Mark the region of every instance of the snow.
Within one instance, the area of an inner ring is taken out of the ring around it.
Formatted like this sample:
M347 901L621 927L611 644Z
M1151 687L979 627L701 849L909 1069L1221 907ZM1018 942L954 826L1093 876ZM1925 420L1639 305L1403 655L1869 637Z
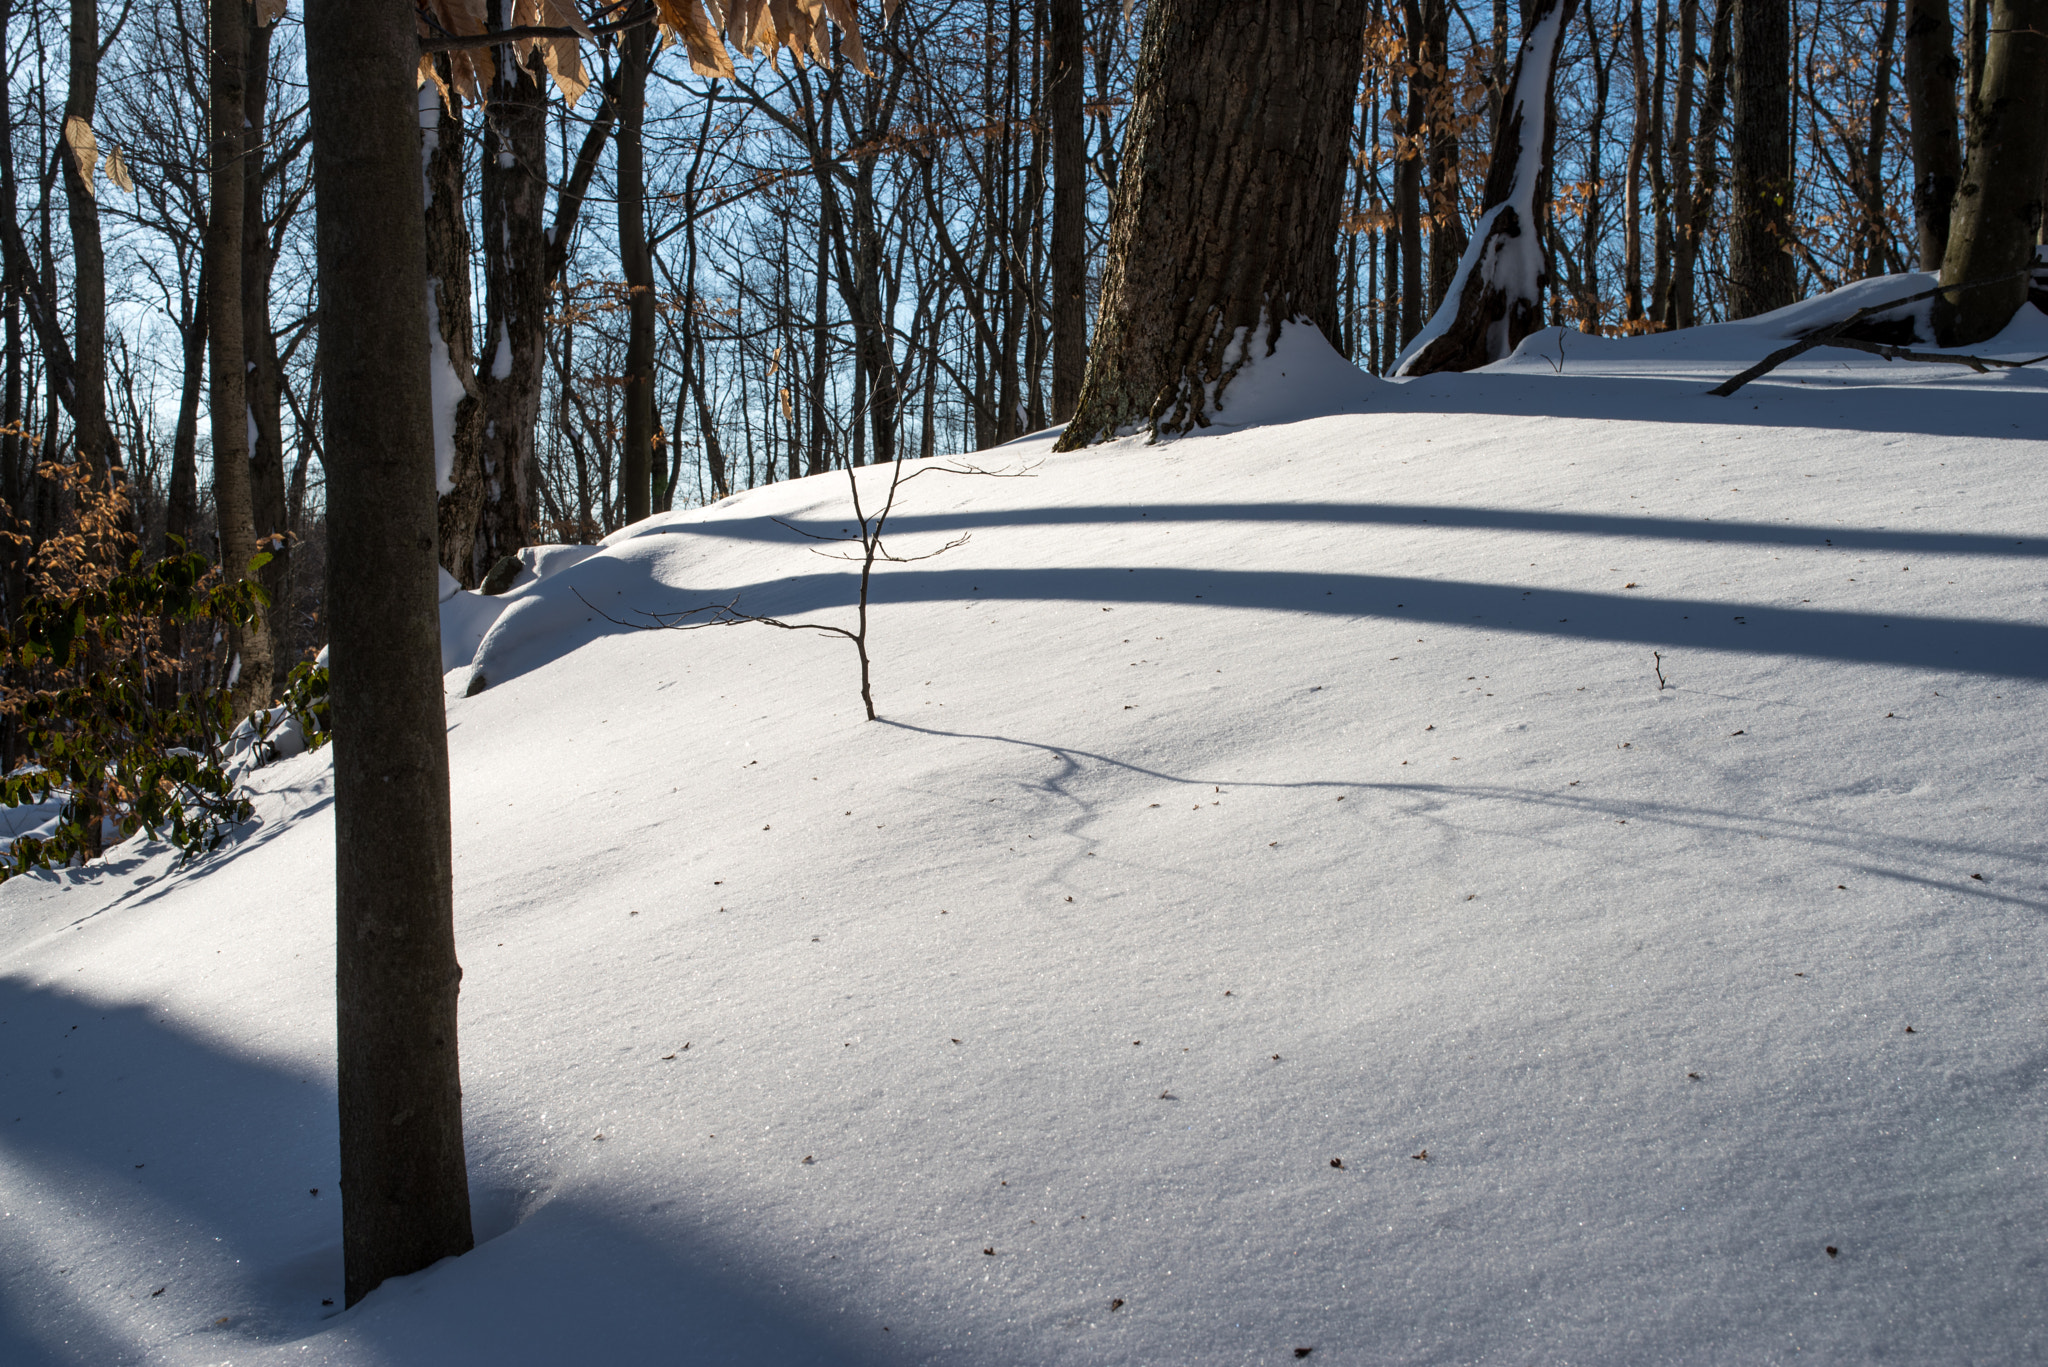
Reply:
M458 410L467 393L442 333L438 304L439 278L429 277L426 295L433 432L436 467L437 493L444 496L455 488L454 466L455 459L454 438Z
M480 1248L341 1307L335 1182L329 752L287 758L253 775L259 816L230 851L175 873L165 851L125 845L104 865L0 886L0 1359L12 1364L1072 1363L1464 1362L2039 1361L2048 1351L2048 1023L2047 854L2048 564L2039 371L1986 375L1817 350L1726 400L1703 390L1756 357L1774 322L1623 341L1542 332L1497 367L1391 385L1357 382L1289 344L1244 372L1212 430L1055 456L1044 433L972 459L1023 479L932 474L905 486L890 548L910 556L973 533L945 557L876 571L872 631L880 723L863 722L846 643L764 628L634 633L601 618L733 600L748 611L847 623L853 576L772 519L830 534L847 524L844 474L778 484L532 558L467 669L448 680L466 1120ZM2030 353L2048 322L2030 313L1987 349Z

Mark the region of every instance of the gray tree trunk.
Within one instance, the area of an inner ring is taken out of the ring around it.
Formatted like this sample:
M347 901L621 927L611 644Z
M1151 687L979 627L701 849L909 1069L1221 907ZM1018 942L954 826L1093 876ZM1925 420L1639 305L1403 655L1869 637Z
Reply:
M1086 370L1086 214L1087 200L1084 99L1084 16L1082 0L1050 0L1051 73L1047 95L1053 144L1053 200L1050 253L1053 391L1051 419L1056 423L1066 422L1075 411Z
M1956 195L1941 276L1943 285L1978 285L1936 297L1933 319L1937 339L1946 347L1973 344L1998 333L2027 299L2030 280L2024 270L2032 259L2042 219L2044 171L2048 171L2048 0L1995 0L1983 77L1968 106L1966 161Z
M1905 83L1914 171L1914 204L1920 269L1938 272L1947 248L1951 210L1961 172L1961 147L1958 131L1957 83L1961 72L1948 0L1907 0L1905 19Z
M435 413L437 443L445 426L449 447L449 467L437 487L438 560L441 566L467 588L475 589L490 568L477 554L477 524L484 497L482 458L483 402L473 351L472 243L465 206L465 128L461 96L451 88L445 103L432 82L420 87L418 113L421 127L423 175L426 198L424 227L427 277L431 300L428 345L433 365L445 366L463 392L450 413Z
M656 431L653 382L656 318L653 269L645 223L645 174L643 136L646 85L652 57L653 26L642 24L622 34L619 109L616 139L618 250L629 295L627 311L628 337L622 392L624 414L621 477L625 521L630 524L647 518L652 510L651 460Z
M317 250L323 336L335 782L338 1086L346 1303L353 1304L388 1277L410 1273L472 1247L457 1047L458 966L453 935L450 814L438 627L434 462L425 349L393 341L426 337L424 235L414 74L418 51L411 0L310 0L306 10L307 65L318 213Z
M1732 119L1729 224L1728 311L1730 319L1749 318L1793 303L1797 288L1793 255L1793 190L1790 154L1790 41L1788 0L1733 0L1732 59Z
M245 4L237 0L210 0L209 127L210 203L205 240L205 264L209 293L210 417L222 578L231 582L246 578L257 546L250 483L242 288L242 238L244 203ZM244 715L267 704L271 694L272 668L267 610L262 621L230 634L231 648L241 660L233 704Z
M1255 346L1270 352L1286 325L1314 325L1326 338L1336 336L1337 242L1365 15L1364 0L1277 0L1261 6L1217 0L1154 0L1147 9L1094 341L1077 411L1058 445L1067 451L1138 428L1160 437L1206 424Z
M81 456L105 476L117 471L122 463L118 443L108 421L105 388L106 293L102 236L94 188L80 175L80 167L70 154L61 157L73 259L73 392L69 408L76 428L75 443ZM98 0L71 0L65 119L68 127L75 118L90 127L95 114L99 68Z

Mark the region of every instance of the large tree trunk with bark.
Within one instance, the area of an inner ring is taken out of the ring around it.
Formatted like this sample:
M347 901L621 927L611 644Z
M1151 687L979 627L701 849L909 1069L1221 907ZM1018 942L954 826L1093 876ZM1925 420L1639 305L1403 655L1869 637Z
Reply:
M625 522L643 521L652 511L651 461L656 432L653 380L656 318L653 266L645 224L645 175L643 134L646 88L652 53L653 28L642 24L622 35L619 110L616 138L618 250L627 290L627 347L622 389L624 423L621 477Z
M1907 0L1905 18L1905 87L1914 171L1914 206L1920 269L1939 271L1947 248L1951 211L1961 172L1961 147L1958 131L1957 83L1961 72L1948 0Z
M1729 223L1728 311L1731 319L1749 318L1795 302L1796 280L1793 255L1793 190L1790 154L1790 45L1788 0L1733 0L1732 59L1732 124Z
M484 426L481 444L484 491L478 522L476 560L484 569L532 542L534 513L534 447L544 363L547 244L543 218L549 181L546 157L546 94L542 56L536 51L523 66L508 44L491 49L497 70L486 109L481 176L487 312L484 351L487 363L479 377L484 397ZM513 0L491 0L491 28L513 28Z
M1484 208L1451 291L1395 369L1403 376L1469 370L1509 356L1525 336L1543 326L1543 294L1550 281L1539 230L1546 214L1542 195L1548 179L1553 114L1551 94L1557 55L1575 7L1575 0L1536 0L1524 21L1524 39L1516 61L1487 179Z
M2042 220L2044 171L2048 171L2048 0L1997 0L1992 9L1984 74L1968 105L1966 162L1956 196L1941 274L1943 285L1961 287L1936 298L1933 319L1937 339L1946 347L1973 344L2000 332L2028 297L2029 273Z
M410 0L310 0L306 13L307 69L314 144L325 398L336 851L338 1091L346 1303L354 1304L386 1278L410 1273L472 1247L456 1032L459 979L452 922L451 832L438 625L434 460L427 360L425 253L414 71L419 55Z
M1082 0L1050 0L1051 73L1047 92L1053 147L1053 200L1050 249L1053 394L1051 419L1056 423L1066 422L1075 411L1086 370L1086 211L1087 201L1084 99L1084 13Z
M1358 81L1365 16L1364 0L1277 0L1262 6L1219 0L1153 0L1147 11L1094 341L1077 412L1058 445L1067 451L1135 429L1161 436L1208 424L1211 412L1225 404L1228 383L1259 346L1269 355L1286 325L1317 327L1326 338L1337 336L1337 241L1348 160L1351 105Z
M483 401L473 351L472 245L465 208L465 130L461 96L451 87L444 99L432 82L421 85L417 98L421 138L428 307L427 320L436 461L438 562L466 588L475 588L489 568L477 555L477 523L484 496L482 459Z
M244 180L245 5L237 0L210 0L211 56L209 67L209 137L211 201L204 244L209 293L210 417L222 577L231 582L246 578L257 547L250 483L242 287ZM231 634L231 648L239 657L239 676L233 692L236 710L245 714L269 703L272 669L267 609L261 621Z

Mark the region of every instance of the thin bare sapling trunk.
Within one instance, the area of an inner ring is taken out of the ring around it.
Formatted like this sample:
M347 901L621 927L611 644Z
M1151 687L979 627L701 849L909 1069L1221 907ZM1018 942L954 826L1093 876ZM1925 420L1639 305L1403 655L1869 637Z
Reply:
M1393 372L1401 376L1468 370L1508 357L1522 340L1541 326L1544 293L1549 283L1540 234L1551 116L1551 88L1557 55L1577 0L1535 0L1525 28L1487 179L1485 205L1452 285L1434 316L1397 362Z
M739 611L736 599L725 604L711 604L674 612L635 611L638 622L613 617L577 594L587 607L613 624L641 630L688 630L753 623L792 631L811 631L844 638L853 644L859 660L861 696L867 720L878 720L873 698L868 640L871 581L878 563L905 564L934 559L968 543L972 534L964 534L925 554L903 556L889 552L884 540L885 529L902 487L923 474L943 473L1000 478L1029 478L1037 467L1028 465L1015 470L992 470L974 466L922 465L906 471L906 461L898 458L894 463L884 501L871 515L863 501L855 468L849 461L846 468L856 533L836 536L819 535L777 517L775 522L807 539L849 549L810 548L817 554L860 565L854 629L818 622L795 622Z

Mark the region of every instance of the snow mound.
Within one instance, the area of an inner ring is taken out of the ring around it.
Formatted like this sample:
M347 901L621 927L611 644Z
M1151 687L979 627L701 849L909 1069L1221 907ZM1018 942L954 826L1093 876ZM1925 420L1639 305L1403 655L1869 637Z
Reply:
M482 1245L341 1310L335 1148L331 749L253 773L258 816L227 853L175 871L171 853L133 842L99 866L0 885L0 1362L353 1367L649 1361L1012 1364L1347 1362L2038 1361L2048 1345L2048 1044L2040 1009L2048 968L2048 483L2040 478L2048 377L1817 356L1720 400L1704 390L1775 342L1758 326L1525 353L1486 371L1379 386L1288 352L1265 376L1294 390L1265 423L1052 455L1045 433L973 459L1030 477L931 476L905 487L890 549L942 557L877 570L870 627L879 723L865 722L845 641L759 627L649 633L610 623L725 600L797 621L851 625L857 567L813 553L845 524L845 474L795 481L639 524L517 582L475 653L489 687L448 701L466 1132Z

